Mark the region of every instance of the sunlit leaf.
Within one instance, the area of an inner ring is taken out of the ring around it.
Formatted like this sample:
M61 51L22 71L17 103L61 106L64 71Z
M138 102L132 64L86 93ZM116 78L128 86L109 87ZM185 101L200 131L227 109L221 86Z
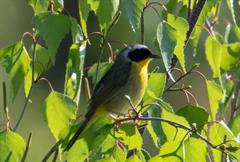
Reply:
M84 140L87 142L89 150L93 150L94 149L96 151L101 148L102 150L107 151L107 148L110 148L105 145L109 144L109 140L112 138L107 138L108 136L111 132L110 132L113 127L113 122L111 117L107 114L103 114L101 115L99 114L97 118L92 119L89 124L86 130L82 133L80 137L85 139ZM111 143L112 145L112 143L110 140Z
M99 160L96 162L116 162L116 160L111 156L108 157L104 159Z
M144 105L152 104L154 101L162 96L165 85L166 79L166 74L160 73L150 73L149 76L148 85L146 90L145 93L144 98L143 96ZM144 112L148 109L145 110L144 108L143 112Z
M224 44L223 47L222 56L221 67L224 71L228 71L235 67L237 67L237 63L240 61L240 57L239 53L240 49L240 43L232 43L230 44Z
M142 159L141 161L137 155L134 155L130 157L125 161L128 162L142 162Z
M69 97L57 92L51 92L47 98L46 98L44 106L45 108L45 114L46 120L50 129L56 140L58 140L60 132L65 128L70 126L70 121L76 118L76 116L77 104L71 99Z
M121 1L126 12L127 13L130 24L133 30L133 31L137 31L139 29L141 16L142 11L146 4L146 0L123 0Z
M176 127L171 125L171 124L164 122L162 122L161 125L162 125L162 129L166 137L167 141L182 141L183 139L187 133L188 132L184 129L179 129L181 128L176 129ZM187 120L183 117L168 112L163 109L162 110L161 116L163 119L167 119L171 121L176 122L183 125L187 127L190 127Z
M174 50L174 53L177 57L179 61L184 72L186 72L185 63L184 48L185 44L186 34L188 30L189 27L187 22L184 18L178 17L176 17L170 14L168 14L167 18L167 22L172 26L173 26L177 33L176 33L177 35L176 40L177 38L176 46Z
M78 103L80 95L82 78L83 74L84 62L86 50L86 42L82 42L82 44L80 45L76 44L72 44L69 51L68 62L66 66L65 82L64 89L64 93L73 98Z
M113 148L113 155L114 159L118 162L125 162L127 157L127 150L124 148L122 148L117 145Z
M163 21L158 25L157 32L157 39L159 46L160 50L166 70L167 71L169 70L174 51L177 44L177 35L178 35L176 30L169 24L167 22Z
M81 162L86 160L89 156L89 152L87 143L82 139L78 139L80 140L77 140L75 144L73 146L67 153L67 160L70 162Z
M223 95L222 89L213 81L207 81L206 84L207 84L208 96L210 108L211 114L211 119L214 120L216 119L217 111L218 113L219 103L221 99L222 99Z
M47 12L49 9L51 5L49 4L53 3L52 7L54 8L51 8L55 11L59 11L61 12L64 7L64 5L63 0L55 0L51 1L45 0L28 0L29 5L31 6L33 10L35 15L43 12Z
M234 134L236 136L240 135L240 113L237 115L232 119L231 120L229 124L229 126Z
M31 85L31 77L26 78L25 77L30 69L30 58L26 50L21 42L20 42L5 48L1 49L0 52L0 64L5 70L8 74L11 80L12 89L11 91L11 95L10 99L13 101L15 98L20 87L23 83L24 79L25 79L25 84L28 84L25 86L29 86L30 83Z
M168 142L161 146L161 148L160 153L156 156L150 159L149 162L182 162L184 158L183 152L183 148L181 142Z
M58 47L61 41L69 31L70 25L70 21L68 17L62 14L56 14L48 12L44 13L41 13L37 15L33 18L33 22L35 27L38 31L40 35L45 41L49 51L51 60L54 65L55 62L55 58Z
M101 1L89 0L88 3L89 3L91 8L95 13L98 18L101 30L103 31L105 28L109 26L109 25L112 21L114 16L118 10L119 4L119 0L115 0L107 1L105 0Z
M221 79L221 74L220 69L222 54L222 47L220 43L215 39L213 37L209 36L206 40L205 45L205 51L207 60L213 72L213 77L215 78L219 78L220 81Z
M128 148L129 150L134 149L141 150L143 141L142 140L141 134L139 132L137 128L137 127L130 123L125 123L127 124L122 124L119 126L119 130L117 131L115 131L115 137L119 138L124 144L128 145Z
M24 150L25 150L25 142L23 138L19 135L18 134L13 132L8 129L1 132L0 133L0 160L1 162L5 162L8 158L9 160L9 162L14 162L19 161L22 155Z
M185 151L184 156L185 156L184 158L184 162L188 162L199 161L204 162L206 158L207 150L207 146L205 142L199 139L195 138L189 138L188 140L184 141L184 153Z
M188 105L189 106L185 106L179 109L176 113L177 115L182 116L188 121L191 126L192 127L196 127L198 131L201 131L204 125L207 123L209 115L207 111L204 108L200 107L199 107Z
M190 37L191 45L196 49L199 42L200 34L201 36L202 31L204 31L203 29L206 19L207 21L208 16L210 16L213 12L214 14L214 10L216 10L216 4L220 2L219 0L206 0L199 16L197 20L196 25L195 25ZM194 55L196 54L196 50L195 49Z
M209 133L209 141L214 145L220 145L224 143L224 139L226 141L228 141L223 145L228 148L226 151L227 152L232 155L239 159L240 159L240 142L237 142L234 138L233 134L231 131L223 121L222 121L218 123L214 123L210 126ZM215 161L221 161L222 153L222 152L218 150L212 149L213 155L214 162ZM235 150L231 150L231 148L235 148L233 147L237 148Z

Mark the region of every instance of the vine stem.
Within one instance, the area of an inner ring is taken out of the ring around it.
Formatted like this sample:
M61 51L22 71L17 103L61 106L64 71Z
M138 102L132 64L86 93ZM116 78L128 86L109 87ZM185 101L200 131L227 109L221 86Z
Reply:
M24 105L19 117L15 126L13 130L16 131L19 126L20 122L21 122L26 110L26 108L29 102L31 94L33 89L34 82L34 78L35 64L34 66L35 61L36 47L37 43L37 39L33 36L32 37L33 45L32 60L32 76L30 89L25 101Z

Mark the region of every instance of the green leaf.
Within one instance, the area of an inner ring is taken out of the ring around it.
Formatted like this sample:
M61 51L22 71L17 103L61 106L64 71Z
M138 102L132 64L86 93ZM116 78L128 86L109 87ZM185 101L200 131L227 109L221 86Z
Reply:
M149 162L182 162L183 160L183 148L181 142L177 142L175 141L173 142L168 142L161 146L160 152L159 155L156 156L150 159Z
M44 0L28 0L28 3L32 8L34 12L34 15L38 14L42 12L46 12L48 10L49 2L50 1Z
M237 64L240 60L239 52L240 50L240 43L233 43L229 44L224 44L223 47L222 58L221 63L221 67L224 71L228 71L234 68L235 67L237 67Z
M194 27L193 31L192 31L190 39L192 47L196 49L198 44L201 41L199 41L202 31L204 31L203 28L206 21L209 15L213 12L212 9L217 6L215 5L220 2L218 1L220 0L206 0L206 1L198 18L195 26ZM196 50L195 51L196 53Z
M50 58L50 54L47 49L38 44L36 46L35 62L34 77L35 81L42 73L46 72L49 68Z
M10 99L13 101L15 98L20 87L24 80L25 79L26 79L25 82L26 86L31 83L31 78L25 78L25 77L30 69L30 59L28 54L21 41L18 43L14 44L6 48L1 49L0 52L0 64L5 70L8 74L11 80L11 84L12 86Z
M229 124L230 129L231 129L235 136L239 136L240 134L240 123L239 125L240 121L240 113L237 115L232 119L231 120Z
M98 1L94 0L90 0L88 1L92 10L94 11L98 18L101 30L102 31L107 28L112 21L114 16L118 10L119 6L119 0L114 0L108 1L104 0Z
M89 126L87 128L80 136L82 138L87 142L89 150L95 150L92 152L95 153L94 151L98 151L100 148L105 151L107 151L107 147L106 145L109 141L107 140L111 140L111 138L107 138L111 132L113 126L112 122L113 122L111 117L107 114L98 114L98 117L94 119L93 118L91 122L90 120Z
M163 131L162 127L162 123L161 121L153 120L151 121L150 121L148 125L152 124L151 125L151 128L152 126L154 132L157 136L157 145L160 144L158 145L162 145L166 140L166 136ZM161 117L161 109L157 107L152 107L148 112L150 117ZM155 138L154 135L151 136ZM153 139L155 140L156 140L156 139ZM156 142L155 143L156 145Z
M146 0L123 0L121 1L126 12L128 16L129 22L131 26L133 31L136 32L139 28L140 24L141 14L143 12L143 8L144 8L146 4Z
M188 23L184 18L178 17L173 16L175 15L168 14L167 20L170 25L173 26L176 31L176 46L174 50L174 53L177 57L184 72L186 72L185 63L184 49L186 36L187 32L189 28Z
M23 152L25 149L25 142L23 138L19 135L18 134L13 132L8 129L1 132L0 133L0 160L1 162L5 162L5 160L10 159L7 161L12 162L14 162L19 161L21 156L22 156Z
M70 20L71 24L70 28L71 26L71 31L72 39L73 43L80 44L83 42L83 35L82 30L79 24L78 24L76 19L71 17L69 18Z
M72 162L82 162L84 161L89 157L89 153L88 146L84 139L78 139L73 146L67 153L67 161Z
M156 100L162 96L164 90L166 79L166 74L162 73L150 73L149 76L147 89L146 90L143 98L144 104L145 105L151 104ZM147 111L147 109L145 110L143 110L143 112Z
M64 89L64 93L72 98L78 103L80 96L81 86L83 73L85 56L86 52L86 42L82 42L82 44L80 45L76 44L72 44L69 51L68 62L66 66L65 82Z
M96 162L116 162L116 160L111 156L108 157L104 159L99 160Z
M79 8L80 22L83 33L85 36L86 37L88 37L87 30L87 21L90 10L90 7L88 3L88 0L79 0Z
M227 2L229 10L230 10L232 18L233 18L234 23L238 25L239 27L240 25L240 16L239 9L240 11L240 6L238 2L239 1L233 0L228 0Z
M157 39L161 53L166 71L168 71L170 67L172 56L173 58L173 52L174 54L175 47L177 44L177 32L171 25L164 21L158 25L157 32Z
M112 64L111 64L107 62L102 62L104 63L99 63L99 66L98 63L94 64L89 70L88 72L88 76L92 78L92 83L93 81L94 85L96 85L106 73L110 68ZM97 71L98 73L96 76ZM97 76L97 80L96 78Z
M166 137L167 141L182 141L185 136L187 133L188 132L184 129L178 129L177 131L176 127L173 126L168 123L164 122L162 122L161 125L162 125L162 129ZM187 127L190 127L187 120L183 117L168 112L163 109L162 110L161 116L163 119L167 119L171 121L176 122L183 125Z
M35 27L38 31L40 35L45 41L48 47L49 52L51 55L50 57L53 64L55 64L55 56L59 45L61 41L69 31L70 27L70 21L68 17L62 14L56 14L48 12L44 13L41 13L37 15L33 18L33 22Z
M141 135L138 130L136 126L135 126L131 123L125 123L127 124L122 124L119 126L119 130L115 131L115 137L121 139L124 144L128 145L128 150L134 149L141 150L143 142L142 139Z
M159 99L158 102L161 108L162 108L167 111L171 113L174 113L172 106L168 103L164 101L161 99Z
M52 91L46 99L44 104L45 110L45 116L49 127L56 140L58 141L61 130L62 130L70 125L70 121L76 118L77 104L70 98L69 97L57 92Z
M216 116L218 111L219 103L221 100L223 96L223 93L221 88L213 81L207 81L206 83L207 85L208 97L210 108L211 115L211 119L214 120L216 119Z
M197 161L202 162L206 161L207 147L206 143L203 141L199 139L193 138L189 138L188 140L184 141L184 153L185 157L184 158L184 162L190 162Z
M34 12L34 15L36 15L43 12L47 12L49 10L50 4L51 3L53 3L53 9L54 11L58 11L60 12L62 11L64 7L63 0L55 0L51 1L45 0L28 0L29 5L31 6Z
M209 36L206 40L205 45L205 52L207 60L213 72L213 77L215 78L219 78L220 83L221 81L221 74L220 69L222 54L222 47L220 43L215 39L213 37Z
M151 137L152 140L155 145L155 147L159 148L157 147L159 147L158 138L158 137L155 132L153 127L152 122L150 122L148 123L146 128Z
M113 148L114 152L113 150L113 155L114 159L118 162L125 162L127 157L127 150L124 148L119 147L119 145L117 145Z
M233 135L233 134L227 126L222 120L221 122L217 123L216 122L211 125L209 131L209 136L208 134L209 140L213 145L219 145L223 143L225 138L227 142L223 145L227 148L226 151L228 154L232 155L238 159L240 159L240 143L236 141ZM221 158L222 152L218 150L214 149L212 149L214 161L221 161ZM232 149L235 148L237 149Z
M125 161L128 162L142 162L142 159L141 161L137 155L134 155L130 157Z
M186 106L185 106L179 109L176 113L176 115L183 116L188 122L191 126L191 127L195 128L196 127L199 132L203 129L204 125L207 123L209 115L207 111L204 108L200 107L193 106L189 105L188 105Z
M239 41L240 41L240 30L238 26L234 26L229 24L229 25L226 26L225 33L225 37L224 35L225 39L225 42L228 43L235 43Z

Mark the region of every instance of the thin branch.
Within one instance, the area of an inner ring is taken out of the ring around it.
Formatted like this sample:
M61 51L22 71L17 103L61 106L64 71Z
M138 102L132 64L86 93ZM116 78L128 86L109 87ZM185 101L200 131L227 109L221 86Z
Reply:
M47 162L47 161L53 153L57 150L61 143L61 140L60 140L56 142L49 151L48 153L47 151L47 153L44 157L42 161L43 162Z
M27 154L31 144L32 134L32 132L30 132L28 138L25 150L24 151L21 162L24 162L26 160Z
M179 82L188 75L191 74L194 69L198 67L198 64L195 64L189 71L182 75L174 82L167 88L164 90L164 93L168 91L169 91L170 87L171 88Z
M53 87L51 83L47 78L42 77L38 79L40 80L38 81L45 81L48 85L48 86L50 89L50 91L54 91Z
M215 145L210 142L207 138L203 136L198 132L196 130L184 125L171 120L166 119L158 117L141 117L137 116L133 118L129 118L119 119L118 122L119 123L125 122L133 120L134 122L134 120L145 121L159 121L167 123L175 127L180 128L192 133L198 137L200 139L206 143L211 147L214 149L221 151L225 148L221 147L222 145L223 147L223 144L219 145Z
M15 126L13 130L16 131L19 126L20 123L25 113L26 108L30 99L30 98L32 91L34 83L34 77L35 63L36 47L37 43L37 39L34 36L32 37L33 41L33 45L32 60L32 77L31 86L29 92L27 96L22 110Z
M55 152L54 156L52 160L52 162L56 162L58 156L59 150L58 148Z

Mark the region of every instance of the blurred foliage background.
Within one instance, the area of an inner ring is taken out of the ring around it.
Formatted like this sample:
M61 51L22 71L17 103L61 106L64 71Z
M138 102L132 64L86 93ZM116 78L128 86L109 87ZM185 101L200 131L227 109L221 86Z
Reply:
M28 105L25 115L21 124L17 131L26 139L27 139L29 132L33 132L32 144L26 161L39 161L52 145L55 141L43 118L43 101L50 91L49 88L45 82L39 82L34 88L31 99L32 103ZM21 39L24 32L31 31L33 12L26 0L0 0L0 49ZM46 76L51 82L55 90L62 92L64 84L64 73L67 60L67 50L64 46L69 46L69 41L64 39L58 52L55 67L50 69ZM126 15L123 12L120 19L111 32L109 39L114 40L128 44L134 44L136 39L139 43L140 37L133 33L127 19L128 19ZM193 57L193 49L187 49L185 53L187 65L186 64L187 69L193 66L193 63L198 62L200 63L199 71L201 71L207 78L211 79L211 71L204 54L204 41L207 35L207 32L203 32L199 45L197 48L197 55ZM158 52L155 43L155 34L160 17L152 10L148 9L145 15L145 44L156 53ZM184 79L185 84L191 83L193 87L191 91L196 98L199 104L205 107L209 108L206 89L203 79L193 74ZM23 88L18 94L15 102L9 108L11 118L14 125L21 111L25 98ZM187 100L183 93L179 92L169 92L164 95L164 100L170 103L174 107L179 107L187 104ZM86 63L86 68L97 62L99 51L99 43L97 39L91 38L92 48L87 48ZM99 31L96 17L92 14L91 14L88 20L89 28L89 32ZM226 1L222 0L220 16L230 21L228 12L226 9ZM2 94L0 93L0 124L4 123L5 119L2 107L3 107ZM160 65L160 70L164 71L162 64L162 62L155 62L150 66L149 71L153 70L156 65ZM113 46L114 54L118 53L119 49L123 48L122 44L116 43ZM87 102L84 98L84 94L82 94L81 104L80 110L85 109ZM4 80L7 79L3 69L0 69L0 80ZM68 8L72 8L74 11L74 0L68 0ZM223 31L225 25L221 24L217 24L216 27L218 30ZM105 49L103 60L106 60L109 52ZM24 41L27 44L29 40L26 37ZM40 146L39 141L43 141ZM0 90L2 93L2 86ZM0 125L1 127L5 125Z

